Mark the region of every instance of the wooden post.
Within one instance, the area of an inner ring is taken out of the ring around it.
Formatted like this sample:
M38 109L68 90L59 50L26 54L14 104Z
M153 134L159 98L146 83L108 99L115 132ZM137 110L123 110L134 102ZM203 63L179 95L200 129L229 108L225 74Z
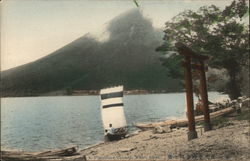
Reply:
M190 57L186 56L185 57L185 66L184 64L185 70L185 82L186 94L187 108L188 124L188 128L189 130L187 134L188 134L188 140L191 140L197 138L197 133L195 129L195 123L194 112L193 95L193 85L192 81L191 66L191 61Z
M208 104L208 100L207 89L205 72L204 61L209 59L209 57L207 56L198 54L193 51L188 47L182 43L178 41L175 45L179 53L179 54L184 56L186 62L184 63L185 71L186 94L187 104L187 110L189 125L188 140L192 139L197 138L197 133L195 130L194 108L193 101L192 76L191 72L191 68L198 69L200 72L200 79L201 95L204 108L204 123L205 121L204 127L204 131L206 131L211 130L210 117ZM191 58L197 60L201 63L199 64L192 64L191 66Z
M193 69L195 69L199 72L200 84L200 93L202 101L203 108L204 120L204 131L208 131L212 129L210 121L210 117L208 101L207 89L206 78L205 71L207 71L207 68L205 68L204 61L202 60L201 59L199 64L193 64L191 65Z
M200 61L201 68L200 71L200 85L202 102L204 111L203 110L204 114L204 131L208 131L212 129L211 127L210 118L209 108L208 101L207 88L206 79L205 70L204 61Z

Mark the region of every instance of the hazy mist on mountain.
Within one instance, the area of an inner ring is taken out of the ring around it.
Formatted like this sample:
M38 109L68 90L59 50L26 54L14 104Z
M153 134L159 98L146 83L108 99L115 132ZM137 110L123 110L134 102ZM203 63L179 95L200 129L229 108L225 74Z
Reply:
M155 52L155 48L161 45L163 35L162 31L153 27L150 19L145 18L141 12L137 9L133 9L118 16L109 22L101 34L106 36L105 40L100 41L101 37L99 37L94 34L87 34L45 57L33 62L11 69L1 72L1 86L2 96L5 95L13 96L18 95L31 95L44 93L57 90L70 89L77 90L81 89L86 90L99 89L105 87L121 84L125 85L125 89L142 89L153 90L164 89L168 91L176 91L180 90L179 82L166 76L166 68L162 67L159 58L159 53Z

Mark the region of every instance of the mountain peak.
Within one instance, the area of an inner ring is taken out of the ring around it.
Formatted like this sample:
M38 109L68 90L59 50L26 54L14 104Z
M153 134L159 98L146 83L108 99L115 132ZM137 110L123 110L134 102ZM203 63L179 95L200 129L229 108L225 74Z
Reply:
M115 39L123 37L125 38L132 37L142 37L146 35L144 34L152 33L154 29L152 25L152 23L148 18L144 17L140 10L138 9L132 9L116 17L112 20L110 22L108 25L107 30L110 34L110 39Z

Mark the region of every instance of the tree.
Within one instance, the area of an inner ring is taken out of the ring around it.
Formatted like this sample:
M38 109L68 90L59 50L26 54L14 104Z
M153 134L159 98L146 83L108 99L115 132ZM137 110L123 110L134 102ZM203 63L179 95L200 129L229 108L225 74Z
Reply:
M176 42L181 42L189 46L190 48L198 53L211 56L211 60L209 62L209 66L221 69L222 68L227 70L229 77L229 82L227 87L228 91L226 91L229 95L231 99L234 99L241 95L241 91L239 85L239 76L238 74L242 66L249 65L249 26L244 23L245 16L248 16L248 7L245 0L241 0L237 1L234 1L222 11L214 5L201 7L197 12L189 10L184 11L176 16L169 22L165 22L164 39L164 45L155 49L158 51L166 51L173 50L173 44ZM172 65L168 63L170 58L174 58L170 56L163 60L163 64L169 68L169 71L180 70L176 68L171 69Z

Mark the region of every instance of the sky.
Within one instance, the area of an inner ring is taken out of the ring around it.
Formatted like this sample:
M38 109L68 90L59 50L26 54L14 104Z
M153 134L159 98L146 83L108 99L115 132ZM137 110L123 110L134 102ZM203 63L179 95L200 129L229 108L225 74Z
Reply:
M2 0L1 5L1 71L34 61L51 53L80 37L88 33L97 33L101 31L109 21L120 14L136 7L133 0ZM201 6L214 4L222 9L231 3L231 0L137 0L144 15L152 21L154 27L160 28L164 28L164 23L179 13L187 9L196 10Z

